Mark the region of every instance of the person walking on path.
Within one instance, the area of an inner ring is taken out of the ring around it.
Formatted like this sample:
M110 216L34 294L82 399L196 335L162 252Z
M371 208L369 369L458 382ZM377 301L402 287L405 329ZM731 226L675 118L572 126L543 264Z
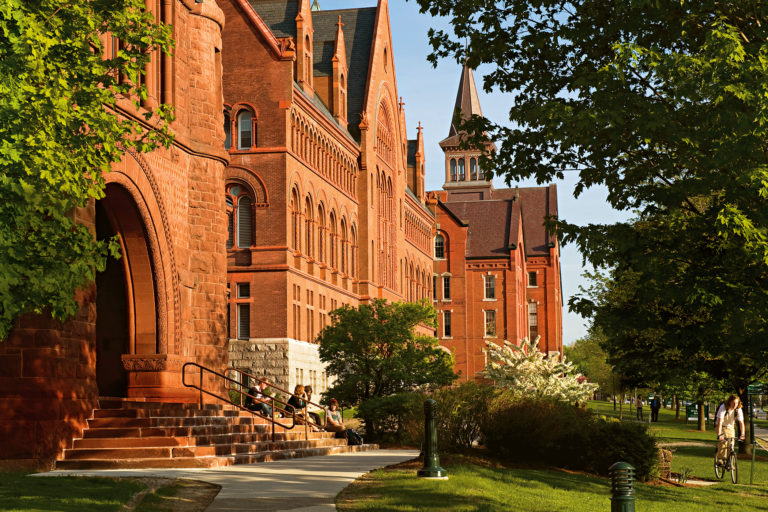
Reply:
M658 396L659 395L654 395L654 396L650 403L651 413L651 422L658 422L658 417L659 411L661 407L661 401Z
M643 403L641 395L637 395L636 402L636 419L642 421L643 419Z
M739 441L744 440L745 432L744 419L739 397L732 393L718 409L715 419L715 429L718 441L717 454L718 463L724 463L728 455L728 444L731 439L735 438L735 423L739 422L740 432Z

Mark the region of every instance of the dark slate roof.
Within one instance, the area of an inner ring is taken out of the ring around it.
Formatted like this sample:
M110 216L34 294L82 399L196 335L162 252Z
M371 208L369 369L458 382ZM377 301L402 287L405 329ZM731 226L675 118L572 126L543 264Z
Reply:
M418 150L418 140L407 140L407 167L415 167L416 163L415 155Z
M492 190L493 199L511 199L517 192L523 211L523 227L526 246L526 254L530 256L548 255L551 244L556 243L556 237L549 235L543 224L545 216L558 216L556 185L552 184L546 187L529 187L514 189L508 189Z
M445 207L465 223L469 225L466 258L510 258L510 249L515 243L521 217L520 202L507 199L500 200L485 200L443 203Z
M296 24L295 19L299 11L299 0L249 0L250 4L268 26L275 36L279 38L284 37L296 37Z
M359 122L365 96L371 49L373 41L377 7L331 10L313 12L314 41L315 49L322 48L321 52L314 52L314 74L321 76L329 76L332 71L333 46L328 50L327 43L335 45L338 17L342 19L348 69L347 84L348 107L347 109L350 131L359 141Z

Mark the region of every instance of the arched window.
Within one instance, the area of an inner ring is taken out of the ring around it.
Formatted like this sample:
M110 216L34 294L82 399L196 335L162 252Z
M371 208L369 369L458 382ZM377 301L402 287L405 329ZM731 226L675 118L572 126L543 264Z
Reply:
M335 213L332 211L330 215L330 264L331 268L337 268L337 256L336 252L337 242L337 237L338 237L336 220Z
M458 160L458 180L461 181L465 181L465 162L464 158L462 158Z
M313 253L313 209L310 198L305 199L305 252L307 256L311 257Z
M445 259L445 241L444 237L439 233L435 238L434 247L435 259Z
M450 163L450 181L456 181L457 177L456 166L456 160L451 158Z
M229 249L235 246L235 240L238 248L250 248L253 242L253 216L252 199L244 187L238 184L231 184L227 186L226 195L226 200L228 223L228 231L227 248Z
M348 268L347 261L348 252L347 248L348 244L348 234L347 230L346 219L342 218L341 225L341 237L340 248L341 272L346 273Z
M318 260L322 262L326 262L325 251L326 244L325 239L326 233L325 218L325 214L324 209L322 203L318 207Z
M224 113L224 128L225 139L224 141L225 147L228 151L231 146L231 140L232 130L230 112L228 109L225 109L223 113Z
M352 277L356 277L357 265L357 254L358 250L357 241L357 231L354 223L351 228L351 235L352 239L351 242L352 246L351 248L351 252L350 273Z
M253 144L253 127L252 114L250 111L244 110L239 113L237 117L238 131L238 149L242 150L251 148Z
M300 226L299 221L300 209L298 193L295 188L292 192L290 205L292 222L291 224L292 234L291 233L292 248L297 251L301 251L300 240Z
M470 179L473 180L477 180L478 178L477 161L474 157L470 159Z

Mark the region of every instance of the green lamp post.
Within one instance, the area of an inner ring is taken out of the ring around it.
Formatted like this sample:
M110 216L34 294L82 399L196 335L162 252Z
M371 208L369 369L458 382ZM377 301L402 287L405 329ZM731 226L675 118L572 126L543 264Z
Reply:
M447 479L447 472L444 468L440 467L437 445L437 433L435 421L435 417L436 401L432 399L427 399L424 404L425 416L424 467L416 473L419 478L438 479Z

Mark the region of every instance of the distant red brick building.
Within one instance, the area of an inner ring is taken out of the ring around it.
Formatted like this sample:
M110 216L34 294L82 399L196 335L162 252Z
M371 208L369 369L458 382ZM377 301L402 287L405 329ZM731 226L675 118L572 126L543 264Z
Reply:
M558 241L543 227L544 217L557 215L557 194L555 185L531 188L495 189L479 167L480 149L460 149L461 134L452 123L448 137L439 143L445 154L445 182L441 191L429 192L428 203L436 218L433 284L434 303L439 312L439 326L437 334L441 344L453 352L456 359L456 369L465 380L473 380L485 365L485 349L487 340L499 343L505 340L517 343L524 338L535 339L541 335L539 347L544 353L562 352L562 300ZM482 114L471 69L465 66L462 71L455 107L465 119L474 114Z

